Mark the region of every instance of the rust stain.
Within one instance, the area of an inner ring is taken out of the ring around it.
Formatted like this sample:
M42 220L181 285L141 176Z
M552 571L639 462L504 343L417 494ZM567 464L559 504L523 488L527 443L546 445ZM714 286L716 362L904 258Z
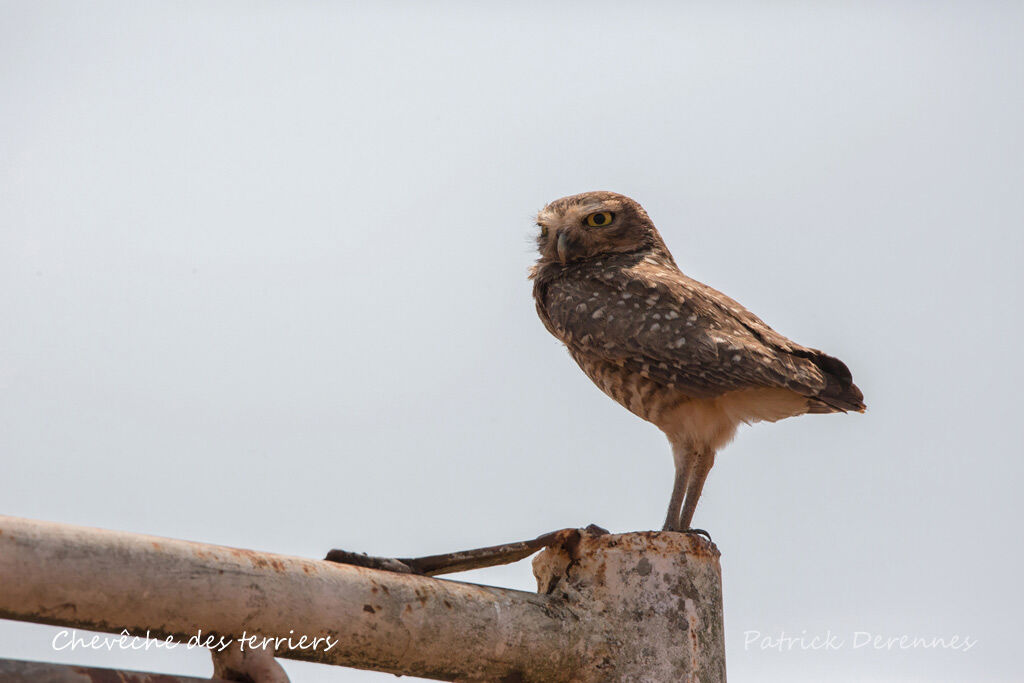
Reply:
M693 652L695 653L699 652L698 631L697 616L693 613L688 611L687 620L689 627L689 633L693 648Z
M263 569L271 569L278 572L284 572L288 569L286 563L277 557L269 556L246 549L230 548L225 549L232 555L237 558L243 558L249 561L253 567Z
M598 566L594 575L594 580L597 586L606 586L606 582L607 562L600 562Z
M604 548L627 548L641 551L650 548L658 548L662 551L676 553L684 556L719 558L720 553L716 545L712 542L699 535L672 532L642 531L623 535L600 535L584 534L580 540L573 543L571 539L562 546L572 558L577 558L579 552L594 553Z

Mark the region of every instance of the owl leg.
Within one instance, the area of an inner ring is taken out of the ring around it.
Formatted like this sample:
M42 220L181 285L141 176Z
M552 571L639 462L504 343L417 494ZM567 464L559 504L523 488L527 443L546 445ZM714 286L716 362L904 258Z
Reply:
M673 453L675 464L675 479L663 531L675 531L684 529L686 527L679 527L680 512L688 487L687 485L693 471L696 457L696 453L689 445L673 443Z
M714 463L715 453L712 449L700 452L694 460L691 474L688 478L686 490L686 495L678 523L678 530L690 530L690 525L707 476Z

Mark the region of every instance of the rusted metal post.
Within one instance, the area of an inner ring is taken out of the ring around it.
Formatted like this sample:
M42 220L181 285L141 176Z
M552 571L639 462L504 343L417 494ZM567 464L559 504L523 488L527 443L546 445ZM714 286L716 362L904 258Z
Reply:
M278 656L451 681L591 682L604 681L724 681L720 577L717 549L699 537L673 533L595 534L582 530L560 545L543 551L534 564L542 593L538 594L197 543L0 516L0 617L107 632L173 636L182 644L199 632L237 648L241 637L280 638L272 647ZM310 639L329 638L310 648Z
M720 555L713 543L697 535L672 532L637 532L617 535L581 533L577 542L545 549L532 561L540 592L563 601L579 620L580 658L589 665L576 680L581 683L614 682L667 683L681 681L707 683L726 681Z

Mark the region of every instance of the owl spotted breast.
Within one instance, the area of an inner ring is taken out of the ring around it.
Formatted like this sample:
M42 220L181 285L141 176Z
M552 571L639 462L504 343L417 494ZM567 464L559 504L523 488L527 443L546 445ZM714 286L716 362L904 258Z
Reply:
M537 216L539 258L531 272L537 311L547 330L564 343L573 359L599 388L630 411L660 428L672 444L676 473L664 530L688 530L705 481L718 450L732 438L739 424L776 420L807 413L864 412L863 397L844 362L818 351L795 343L777 333L731 298L683 274L644 209L630 197L610 192L590 192L558 199L545 207Z

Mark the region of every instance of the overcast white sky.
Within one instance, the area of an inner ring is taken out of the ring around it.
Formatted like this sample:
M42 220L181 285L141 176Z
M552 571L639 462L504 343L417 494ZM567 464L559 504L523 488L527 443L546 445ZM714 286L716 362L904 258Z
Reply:
M1019 422L1024 152L1024 7L1019 3L760 3L716 5L593 3L517 6L305 3L2 2L0 23L0 507L8 514L317 557L336 546L383 555L427 554L530 537L552 529L595 522L618 532L659 527L671 485L672 461L664 436L599 393L536 319L527 279L535 212L552 198L593 188L624 192L644 203L685 272L734 296L785 335L843 358L867 396L866 415L813 416L745 429L719 457L695 517L722 549L731 681L1009 681L1019 676L1022 465ZM53 652L51 627L0 621L0 656L209 675L203 654ZM979 642L970 652L853 650L782 653L743 647L746 633L827 632L970 637ZM390 681L381 674L285 662L295 681ZM472 580L534 590L528 562L470 576Z

